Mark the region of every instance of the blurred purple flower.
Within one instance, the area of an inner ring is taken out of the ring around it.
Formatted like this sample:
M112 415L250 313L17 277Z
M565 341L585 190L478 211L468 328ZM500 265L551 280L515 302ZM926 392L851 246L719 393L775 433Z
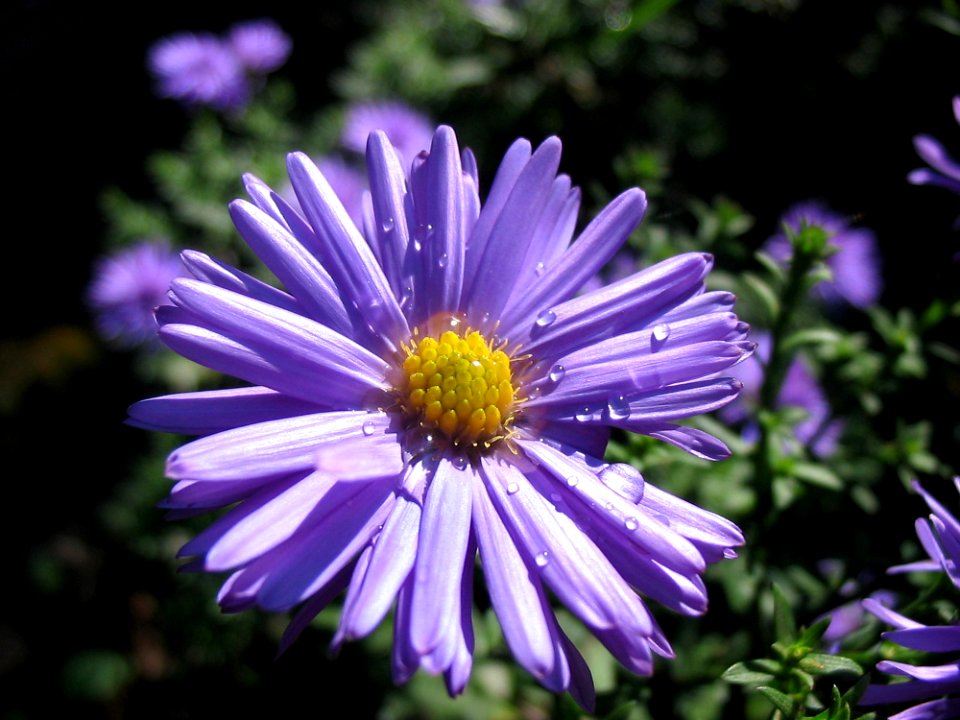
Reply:
M922 134L914 137L914 145L918 154L930 167L913 170L908 176L908 181L913 184L922 185L933 185L946 188L960 195L960 163L953 159L941 143L931 136ZM953 109L956 120L960 124L960 96L955 96L953 100Z
M367 179L362 172L338 158L331 156L327 156L317 159L316 164L358 228L363 228L364 196L367 191Z
M806 417L794 426L794 435L817 457L823 458L834 454L845 423L841 420L830 420L832 411L823 391L805 360L798 354L787 369L776 403L776 407L797 407L806 411ZM757 344L757 352L730 370L729 374L742 382L744 390L736 400L720 410L720 416L728 423L745 423L744 436L748 439L754 439L759 431L752 417L758 408L761 390L765 377L765 366L769 361L771 350L769 333L758 332L750 336Z
M227 43L235 55L247 71L258 74L267 74L281 67L289 56L291 49L291 39L272 20L262 19L235 24L229 31Z
M704 290L713 258L700 252L679 255L584 296L574 294L619 248L646 212L645 194L634 187L614 199L569 247L563 215L571 192L569 180L558 176L561 142L551 137L536 149L520 138L507 150L485 203L480 203L474 156L460 149L452 128L441 126L410 178L384 132L373 133L367 148L373 219L364 238L314 163L300 152L288 155L288 170L303 216L255 177L244 178L252 202L237 200L229 208L240 234L286 287L283 291L195 251L183 254L193 278L177 280L158 319L162 341L188 358L247 381L251 386L149 399L130 408L131 423L148 429L204 435L170 454L166 472L176 483L165 505L179 515L230 508L180 551L197 571L232 571L217 598L224 611L300 609L287 630L285 648L337 594L347 591L334 645L371 633L395 604L393 678L403 683L419 668L444 676L450 694L463 692L473 665L472 584L478 554L491 602L513 656L544 685L591 707L594 693L589 669L554 617L551 594L569 608L627 669L650 675L655 654L672 658L673 650L637 591L678 612L698 616L708 607L702 575L708 564L733 556L743 537L736 525L644 482L634 467L601 462L612 426L649 435L714 460L729 453L718 439L676 421L715 409L736 397L740 384L716 375L752 350L727 293Z
M835 252L825 261L832 274L832 281L819 283L814 290L827 302L836 303L843 300L859 308L869 307L877 301L882 289L879 254L874 233L866 228L851 228L849 219L831 210L825 205L817 201L808 201L792 205L781 218L781 225L796 235L803 227L817 226L825 231ZM780 263L786 264L792 256L793 248L786 232L780 232L769 238L763 250Z
M869 686L859 704L868 706L926 701L890 716L890 720L934 720L960 717L960 625L926 626L884 607L873 599L863 600L864 608L896 629L883 633L884 639L911 650L935 653L954 653L954 659L946 664L924 666L885 660L877 663L877 669L888 674L910 679L904 682ZM956 587L960 587L960 522L914 480L913 487L924 499L932 512L928 519L921 518L916 521L917 535L930 560L889 569L891 573L921 570L939 570L944 572ZM954 485L960 491L960 478L954 478Z
M172 279L186 274L177 254L172 252L165 241L142 241L134 246L100 259L95 268L92 280L87 290L87 301L93 313L96 329L106 339L128 347L155 340L158 328L153 311L159 306L169 303L167 295Z
M157 80L157 91L160 96L179 100L189 106L207 106L220 111L240 110L249 100L250 90L243 67L234 52L218 38L210 34L178 33L162 39L151 48L148 55L148 67Z
M365 154L368 136L373 132L379 130L384 132L400 156L402 169L409 174L411 165L417 154L429 148L433 131L433 127L429 119L404 103L393 101L357 102L348 109L340 141L346 149Z

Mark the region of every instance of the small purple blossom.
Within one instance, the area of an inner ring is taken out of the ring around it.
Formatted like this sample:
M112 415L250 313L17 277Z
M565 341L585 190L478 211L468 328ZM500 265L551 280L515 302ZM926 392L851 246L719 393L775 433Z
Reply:
M156 307L169 303L167 293L173 279L186 274L177 254L172 252L165 241L143 241L132 247L103 258L96 265L92 280L87 290L87 301L94 315L96 329L106 339L127 346L133 346L154 340L158 329L154 314Z
M298 609L281 644L286 647L332 599L346 592L334 645L369 634L394 607L393 679L404 683L419 669L444 676L450 694L463 692L473 666L472 583L478 558L507 644L519 663L549 690L570 693L584 708L593 706L590 670L555 618L551 595L571 610L630 672L651 674L654 655L674 656L642 595L687 616L706 612L706 565L734 556L744 537L734 524L648 484L633 467L602 462L611 427L649 435L711 460L729 455L722 441L676 421L718 408L736 397L740 383L718 375L752 351L728 293L705 291L711 256L685 253L582 296L576 293L616 252L645 214L645 193L634 187L616 198L572 241L574 225L562 221L574 200L568 177L558 176L561 142L551 137L535 149L522 138L508 148L485 203L480 203L475 157L460 149L452 128L441 126L409 177L386 133L374 132L367 146L372 218L362 234L314 162L300 152L288 155L288 171L302 214L253 176L244 177L251 201L237 200L229 208L238 232L284 285L281 290L194 251L182 256L193 278L174 281L170 306L158 312L161 340L187 358L250 383L245 387L172 395L143 401L130 408L131 423L147 429L201 435L169 455L166 473L176 482L165 505L179 516L228 509L180 551L194 570L230 573L217 598L224 611Z
M270 20L256 20L237 24L231 28L226 40L209 33L177 33L162 39L153 45L148 54L148 68L156 78L157 92L160 96L176 99L191 107L206 106L222 112L238 112L248 104L253 92L251 81L280 67L289 55L291 43L289 38Z
M429 148L433 131L432 124L426 116L403 103L395 101L357 102L349 108L345 119L341 140L344 147L358 153L365 153L368 136L373 132L379 130L384 132L398 153L404 170L409 171L412 162L419 153Z
M285 33L271 20L261 19L236 24L229 31L227 41L232 51L247 71L258 74L267 74L274 71L283 65L289 56L292 44L289 36Z
M806 412L805 418L796 424L793 429L797 440L806 445L815 456L822 458L833 455L845 424L841 420L831 419L832 411L824 393L805 359L798 354L787 369L776 403L776 407L798 407ZM729 423L745 422L744 436L748 439L755 438L758 431L756 424L750 420L757 408L765 375L765 366L769 361L771 352L770 337L766 332L758 332L751 336L757 342L757 351L730 371L731 375L741 381L744 389L738 399L721 410L720 415Z
M861 701L862 706L923 702L891 716L889 720L943 720L960 717L960 625L934 626L924 625L889 609L872 599L862 601L864 608L895 629L882 634L885 639L910 650L934 653L953 653L953 660L945 664L920 665L884 660L877 664L877 670L891 675L909 678L904 682L869 686ZM914 571L943 571L956 587L960 587L960 522L915 480L912 486L924 499L932 512L928 519L921 518L916 521L917 535L930 560L889 568L891 573ZM954 485L960 491L960 478L954 478Z
M781 218L781 224L793 234L798 233L803 227L818 226L828 234L828 242L836 251L825 261L832 274L832 279L818 284L814 290L828 303L845 301L859 308L866 308L876 303L882 290L879 255L875 235L869 229L851 227L849 219L831 210L819 201L807 201L791 206ZM780 263L787 263L792 256L793 248L786 232L781 232L768 239L763 250Z
M249 100L250 90L243 67L234 53L219 38L210 34L178 33L158 41L150 50L148 56L148 67L157 80L157 93L161 96L179 100L189 106L207 106L220 111L233 111L243 108Z
M923 161L927 163L930 167L913 170L908 176L908 181L913 184L920 185L933 185L946 188L960 195L960 164L956 161L939 141L928 135L921 134L914 137L913 141L916 151ZM953 109L956 120L960 124L960 96L955 96L953 100Z

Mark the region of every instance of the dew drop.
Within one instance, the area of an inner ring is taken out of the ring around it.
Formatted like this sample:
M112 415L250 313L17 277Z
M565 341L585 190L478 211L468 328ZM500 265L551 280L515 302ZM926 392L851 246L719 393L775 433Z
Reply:
M611 502L607 502L605 505L605 509L609 512L614 512L615 508L614 504Z
M546 566L549 562L549 554L547 551L543 551L535 556L535 562L538 567L542 568Z
M617 463L605 467L598 475L598 479L606 486L622 497L634 503L639 503L644 493L644 479L638 470L631 465L623 463Z
M569 476L567 479L567 485L572 488L576 487L579 481L579 478L575 476Z
M550 326L556 319L556 314L551 310L545 310L539 314L536 320L536 326L543 328Z
M442 269L446 267L448 263L448 253L443 253L438 257L437 263L438 267Z
M381 226L384 233L391 233L395 228L395 220L391 217L386 217L382 222Z
M508 495L515 495L519 490L519 485L515 482L509 482L506 487L506 492L507 490Z
M560 382L563 378L565 374L565 368L559 364L555 364L550 370L548 374L550 381L556 383Z
M575 419L579 422L589 422L593 417L593 412L589 407L585 406L577 411L575 415Z
M545 266L543 262L538 262L535 267L535 273L538 277L542 275L545 270Z
M637 530L639 526L639 522L637 518L632 516L627 518L624 522L624 526L628 531L632 532Z
M562 498L560 494L556 492L552 492L551 494L550 492L550 498L551 502L556 503L554 504L561 502Z
M362 425L362 431L365 436L369 436L373 434L376 428L375 423L371 420L366 420Z
M630 405L622 395L613 395L608 400L607 408L610 418L616 420L622 420L630 417Z
M463 455L455 455L452 459L452 463L455 468L459 470L465 469L467 465L467 458Z
M737 553L734 549L730 548L725 548L722 552L724 558L729 559L734 559L738 557Z
M652 330L652 336L655 341L662 343L666 341L670 334L670 327L666 324L657 324Z

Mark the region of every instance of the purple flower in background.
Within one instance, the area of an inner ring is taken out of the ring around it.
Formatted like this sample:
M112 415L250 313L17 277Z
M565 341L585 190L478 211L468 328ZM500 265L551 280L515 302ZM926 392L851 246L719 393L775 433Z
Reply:
M291 45L289 37L270 20L258 20L240 23L232 27L226 40L210 34L178 33L160 40L148 52L148 67L157 80L157 91L160 96L179 100L189 106L206 106L221 111L235 112L243 109L249 101L253 91L250 80L275 70L283 64L290 53Z
M179 33L160 40L150 50L148 56L148 67L157 80L157 93L161 96L179 100L189 106L207 106L220 111L234 111L243 108L249 100L250 90L243 66L231 49L218 38L210 34Z
M896 629L883 633L884 639L914 651L955 654L949 663L934 665L918 665L884 660L877 664L877 670L891 675L909 678L904 682L869 686L861 701L862 706L923 702L891 716L890 720L946 719L960 716L960 625L927 626L884 607L872 599L862 601L865 609ZM919 518L916 523L917 536L929 557L928 561L890 568L891 573L921 570L939 570L944 572L956 587L960 588L960 522L914 480L913 487L924 498L932 512L928 519ZM954 478L954 484L960 491L960 478Z
M931 167L917 169L908 174L908 182L919 185L933 185L946 188L960 195L960 163L953 159L940 142L928 135L916 135L914 139L914 145L918 155ZM953 109L956 120L960 124L960 96L955 96L953 100Z
M796 356L787 369L776 403L776 408L797 407L806 411L806 417L794 426L794 435L817 457L828 457L834 453L844 426L842 420L831 420L831 409L823 391L805 360L800 356ZM748 439L755 438L757 433L756 423L749 421L758 405L765 374L765 365L769 362L771 351L769 334L759 331L751 337L757 342L757 351L749 358L731 370L730 374L742 382L744 390L738 399L721 410L720 415L729 423L746 422L745 435Z
M331 187L334 193L340 200L354 224L359 228L363 228L364 196L367 191L367 180L363 173L352 166L335 157L328 156L317 160L317 166Z
M417 154L429 148L433 132L432 124L427 117L401 102L380 101L356 103L349 108L345 120L341 140L344 148L363 154L366 150L368 136L375 131L379 130L385 133L399 155L403 171L409 171L410 166Z
M859 308L869 307L878 300L882 287L878 249L874 233L868 229L851 227L849 219L831 210L821 202L808 201L793 205L781 218L781 224L795 235L804 227L817 226L825 231L835 252L825 261L832 274L832 281L819 283L815 289L827 302L835 303L843 300ZM769 238L763 250L780 263L786 263L791 259L793 250L790 240L784 231Z
M717 408L736 397L740 383L716 376L751 351L729 293L704 291L711 256L686 253L583 296L575 293L617 250L645 214L646 196L634 187L613 200L571 245L573 226L562 221L572 192L568 177L557 176L561 146L553 137L534 150L523 138L509 148L481 207L474 156L460 151L454 131L441 125L409 179L386 133L373 133L367 151L372 217L364 238L315 164L300 152L288 156L288 170L303 216L255 177L244 178L251 200L231 203L231 215L241 235L283 284L283 291L197 252L183 253L193 279L177 280L158 317L162 341L188 358L251 383L247 387L167 396L136 403L130 421L143 428L205 436L178 449L168 458L167 473L176 482L166 503L176 516L231 508L180 551L197 571L231 572L217 598L224 611L299 609L282 641L285 648L335 596L346 592L335 645L370 634L394 605L393 675L403 683L419 668L444 676L450 694L463 691L473 664L472 583L477 556L507 644L520 664L552 691L569 691L584 708L593 704L593 684L585 661L559 626L549 596L566 605L631 672L650 674L655 654L672 657L672 649L638 592L678 612L697 616L708 607L702 574L708 564L734 556L743 536L735 524L646 483L635 468L601 462L611 426L660 438L699 456L718 460L729 453L719 440L675 421Z
M242 65L250 72L260 74L267 74L281 67L289 56L291 49L291 39L272 20L262 19L235 24L229 31L227 43Z
M174 278L184 275L184 268L177 254L172 252L165 241L143 241L130 248L119 251L100 260L94 270L93 278L87 290L87 301L93 313L97 330L106 339L129 347L155 339L158 327L153 313L157 307L168 303L167 293Z

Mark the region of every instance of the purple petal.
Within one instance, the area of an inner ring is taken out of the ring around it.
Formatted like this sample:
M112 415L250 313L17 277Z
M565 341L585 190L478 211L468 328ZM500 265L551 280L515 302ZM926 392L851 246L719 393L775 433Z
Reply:
M464 570L463 558L470 535L471 482L476 482L472 468L459 469L450 461L444 460L439 463L428 486L423 511L414 579L411 612L411 643L418 653L425 654L435 649L447 633L449 626L458 620L457 604Z
M383 269L396 298L402 297L405 280L403 276L404 261L410 238L404 205L406 198L406 178L395 151L384 132L374 132L368 138L366 152L368 172L374 215L374 230L377 235Z
M939 626L921 627L890 631L883 633L884 638L899 645L909 648L929 652L944 652L960 650L960 626Z
M303 308L297 300L288 294L201 252L193 250L185 250L181 255L182 262L194 277L217 286L242 294L299 314L303 314Z

